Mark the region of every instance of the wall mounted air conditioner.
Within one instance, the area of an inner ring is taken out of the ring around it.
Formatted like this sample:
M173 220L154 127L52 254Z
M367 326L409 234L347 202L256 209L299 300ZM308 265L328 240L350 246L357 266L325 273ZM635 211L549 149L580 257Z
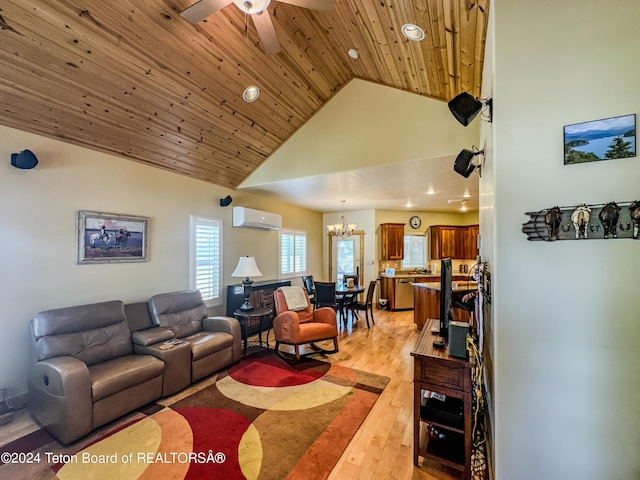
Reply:
M282 223L282 219L281 215L265 212L244 207L233 207L233 227L247 227L274 230L280 230Z

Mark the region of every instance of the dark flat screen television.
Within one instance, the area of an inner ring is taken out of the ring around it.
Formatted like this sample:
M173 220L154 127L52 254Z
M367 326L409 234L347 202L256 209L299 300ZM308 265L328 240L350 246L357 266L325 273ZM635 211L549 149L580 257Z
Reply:
M440 336L446 340L448 339L448 326L452 318L451 313L452 289L452 264L450 258L441 259L441 272L440 305Z

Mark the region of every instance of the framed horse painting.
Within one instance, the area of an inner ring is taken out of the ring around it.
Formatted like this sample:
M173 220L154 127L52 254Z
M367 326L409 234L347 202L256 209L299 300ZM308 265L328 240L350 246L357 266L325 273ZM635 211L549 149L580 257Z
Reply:
M147 253L148 218L135 216L83 211L77 211L77 264L128 262L144 262L148 260Z

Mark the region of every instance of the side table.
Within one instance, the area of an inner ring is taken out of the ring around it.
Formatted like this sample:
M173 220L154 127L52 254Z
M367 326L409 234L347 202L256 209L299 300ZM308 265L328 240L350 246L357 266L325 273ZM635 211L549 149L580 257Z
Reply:
M273 314L273 309L264 307L259 307L247 311L238 309L234 311L234 317L240 322L242 338L244 343L243 357L246 356L247 344L248 342L247 337L247 324L252 326L257 323L259 326L258 334L260 347L262 347L262 333L264 320L269 318ZM268 329L267 331L267 349L268 347Z

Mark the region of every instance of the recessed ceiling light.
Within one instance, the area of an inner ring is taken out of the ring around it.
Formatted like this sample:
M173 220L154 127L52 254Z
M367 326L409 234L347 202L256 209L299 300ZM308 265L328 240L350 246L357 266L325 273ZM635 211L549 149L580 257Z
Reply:
M250 103L254 101L259 97L260 91L258 87L256 86L248 86L244 91L242 96L244 101Z
M352 59L356 59L359 57L359 53L357 49L352 48L348 50L348 54Z
M433 195L437 192L431 187L430 186L426 193L428 195Z
M424 39L425 33L423 29L417 25L409 23L402 25L401 30L402 34L408 39L412 41L420 41Z

